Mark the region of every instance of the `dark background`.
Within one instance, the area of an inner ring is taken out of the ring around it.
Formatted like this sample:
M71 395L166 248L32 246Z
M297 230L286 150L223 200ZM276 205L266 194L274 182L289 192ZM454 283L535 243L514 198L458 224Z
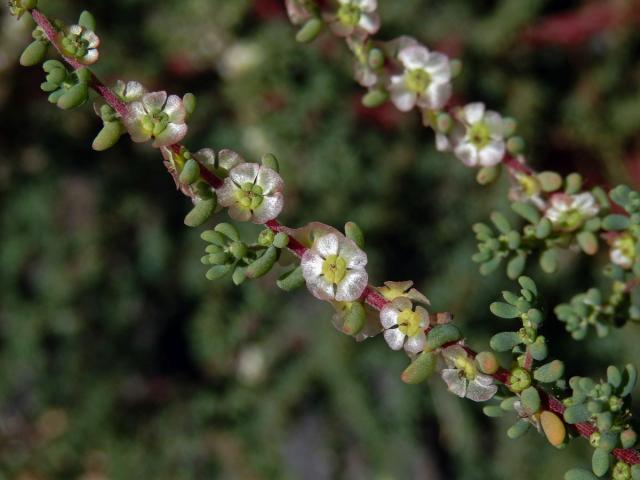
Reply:
M0 480L239 479L558 479L569 466L590 464L588 447L579 440L560 453L533 432L515 442L505 438L510 419L486 419L478 405L452 397L438 379L421 386L404 386L399 377L408 359L389 350L380 337L359 345L330 326L331 307L314 300L305 290L290 295L276 289L273 276L235 289L229 279L213 283L204 280L200 231L182 226L189 202L176 191L155 150L123 138L114 149L98 155L89 146L100 125L89 105L72 112L60 112L39 89L43 71L18 66L19 51L30 42L30 19L17 23L3 6L0 13ZM485 349L490 335L510 325L490 315L487 307L509 283L502 272L483 279L470 259L475 247L470 225L487 218L492 208L507 212L505 179L490 188L476 185L473 173L452 156L435 152L432 133L421 128L417 114L402 115L389 106L369 111L358 105L362 91L353 80L347 47L328 34L309 46L297 45L280 0L39 1L43 10L72 24L83 7L94 12L103 44L96 72L106 81L137 79L151 89L196 93L200 102L186 141L191 148L231 148L254 160L270 150L279 156L286 185L285 223L296 227L315 220L339 226L351 219L365 229L372 281L413 279L432 301L434 311L451 310L475 349ZM455 86L460 101L479 100L519 120L535 168L582 172L594 185L637 184L640 177L640 45L638 1L455 0L379 0L383 24L380 39L407 33L464 61L465 69ZM545 327L553 353L567 361L569 374L602 375L607 364L639 361L637 326L629 325L605 339L575 343L552 318ZM532 265L527 271L539 282L548 309L603 280L600 272L607 255L589 259L567 252L559 275L547 276Z

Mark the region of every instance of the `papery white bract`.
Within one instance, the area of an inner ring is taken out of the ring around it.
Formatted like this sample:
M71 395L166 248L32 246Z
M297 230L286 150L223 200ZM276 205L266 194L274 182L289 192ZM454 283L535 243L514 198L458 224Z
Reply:
M550 199L550 205L545 213L545 217L551 221L555 228L561 231L569 232L577 230L583 225L586 220L595 216L599 213L600 208L594 196L588 192L585 192L573 195L561 193L553 195Z
M147 93L145 87L140 83L136 81L132 81L126 82L118 80L115 85L113 89L117 96L126 103L130 103L141 99L143 95Z
M400 296L384 306L380 312L380 321L384 329L384 338L391 349L398 350L404 348L407 353L412 354L420 353L424 348L426 344L426 337L425 330L429 325L429 316L427 311L421 306L417 306L414 311L412 302L406 297Z
M276 218L282 210L284 203L283 192L284 182L278 173L272 169L256 163L241 163L229 170L229 175L225 180L223 186L217 190L218 202L222 207L228 207L231 218L240 221L250 221L257 224L263 224Z
M466 397L471 400L478 402L486 401L492 398L497 392L497 388L492 377L478 372L474 361L468 354L464 348L459 345L452 345L442 350L442 356L447 366L441 371L441 375L448 387L449 391L462 398Z
M404 70L401 74L392 76L388 87L391 94L391 99L397 108L402 111L409 111L417 105L421 108L436 110L442 108L448 101L451 95L451 71L448 57L442 53L429 51L426 47L418 44L411 44L399 50L397 57L402 65Z
M466 105L461 111L458 118L462 125L455 125L451 134L451 145L455 154L466 166L473 167L479 166L484 167L495 166L502 161L506 153L505 134L505 127L503 119L497 112L487 111L484 104L478 102ZM444 143L441 138L439 147L445 147Z
M303 254L301 262L302 272L308 288L315 297L322 300L355 301L361 296L367 286L368 275L365 269L367 262L367 256L353 241L338 233L329 233L318 238L311 247Z
M154 138L153 146L157 148L174 144L180 142L187 133L188 128L185 122L186 118L186 111L180 97L174 95L168 96L165 91L145 93L141 99L128 105L128 114L122 119L134 142L144 142Z

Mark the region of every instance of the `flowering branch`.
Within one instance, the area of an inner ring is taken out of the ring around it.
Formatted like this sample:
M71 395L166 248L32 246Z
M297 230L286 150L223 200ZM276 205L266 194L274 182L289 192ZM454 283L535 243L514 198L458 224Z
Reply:
M64 109L78 106L88 100L88 87L96 91L107 104L95 108L105 125L93 144L98 151L110 147L127 131L135 142L151 142L162 154L165 165L179 189L195 203L184 223L198 227L224 207L233 220L266 226L254 242L244 242L234 225L225 222L201 234L208 244L202 262L210 267L206 275L211 281L230 274L236 284L265 275L279 262L291 267L276 283L286 291L305 284L314 297L330 303L336 311L333 321L338 329L360 341L381 333L392 350L404 350L412 361L401 376L406 383L419 383L438 370L451 393L479 402L500 399L484 408L486 415L497 416L512 410L519 418L507 434L517 438L534 425L555 447L563 447L573 433L588 438L594 450L591 469L598 478L611 471L614 479L640 478L640 452L636 451L637 436L631 425L630 394L638 378L634 366L608 368L606 382L577 377L564 379L564 365L558 360L549 361L546 339L538 333L544 321L534 281L521 275L525 261L509 262L509 275L518 280L520 292L503 292L504 301L492 303L491 312L498 317L520 320L521 329L496 334L491 340L491 350L512 353L515 359L510 369L501 367L493 351L475 352L469 348L449 313L430 314L426 309L430 301L407 282L387 282L379 288L369 284L363 234L353 222L346 223L344 233L317 222L295 230L277 222L284 203L283 186L277 159L269 153L258 163L247 162L234 151L205 149L192 153L181 142L187 132L186 121L195 108L195 98L189 93L182 98L162 92L148 92L138 82L118 82L113 89L106 87L87 67L99 58L94 17L84 11L77 24L67 28L61 21L52 22L36 8L36 0L10 0L11 12L19 16L28 10L37 23L33 42L21 57L21 64L34 65L43 61L47 45L51 43L73 71L69 72L60 62L49 60L43 66L48 75L42 89L51 93L49 100ZM306 0L287 0L291 20L303 25L296 38L304 42L313 39L325 22L336 35L345 36L356 57L356 78L369 89L364 102L371 107L390 99L403 112L419 107L425 124L434 129L439 149L451 151L468 166L481 168L478 177L482 184L496 179L501 165L507 169L513 182L514 211L530 222L520 234L500 213L491 217L498 234L485 224L474 227L481 245L478 259L487 273L513 250L519 260L535 249L570 247L575 240L586 253L594 253L595 231L609 236L616 289L604 308L592 295L584 301L598 314L635 319L628 297L637 284L639 273L640 194L619 186L608 197L602 190L582 191L582 179L574 174L564 179L553 172L537 173L525 163L521 139L514 136L515 123L475 102L458 109L448 105L456 63L406 37L388 42L374 42L368 37L379 29L375 0L339 0L335 7ZM584 314L595 325L594 314L559 307L556 314L576 331L582 331ZM576 468L567 473L567 480L595 479L589 471ZM554 264L548 249L541 256L543 267ZM624 215L610 212L610 199L626 211Z

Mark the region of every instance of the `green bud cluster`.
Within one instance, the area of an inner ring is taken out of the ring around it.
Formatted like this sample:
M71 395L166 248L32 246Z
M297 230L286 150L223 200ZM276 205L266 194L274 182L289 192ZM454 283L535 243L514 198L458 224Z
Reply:
M572 396L564 400L565 407L564 418L567 423L572 424L587 422L591 423L599 429L592 434L589 440L594 450L592 458L592 471L595 476L601 477L611 471L614 478L638 478L640 471L636 467L636 471L622 462L615 463L615 457L611 454L615 448L634 448L637 443L637 435L630 423L631 416L630 407L630 395L637 382L637 371L635 367L629 364L622 370L614 366L608 367L606 379L597 382L587 377L573 377L568 381L572 391Z
M43 63L43 70L47 73L45 82L41 84L41 89L49 94L48 98L50 102L65 110L77 107L83 104L88 100L89 94L89 85L92 78L92 74L87 68L83 68L70 72L66 68L60 61L54 60L50 60Z
M271 235L263 231L258 237L257 242L250 244L243 242L236 227L228 223L221 223L212 230L205 231L200 237L210 244L205 249L206 254L201 260L203 264L212 266L206 273L206 278L210 280L216 280L230 274L234 283L239 286L247 279L255 279L266 275L273 267L290 240L284 232Z

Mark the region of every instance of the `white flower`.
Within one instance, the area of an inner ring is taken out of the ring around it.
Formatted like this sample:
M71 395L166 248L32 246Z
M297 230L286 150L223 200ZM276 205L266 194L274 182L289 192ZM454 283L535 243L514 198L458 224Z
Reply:
M487 167L499 164L504 158L506 151L506 146L504 136L504 122L500 114L492 111L486 111L484 103L472 103L465 106L460 113L458 119L464 127L456 126L451 135L451 141L455 155L462 160L464 164L470 167L482 166ZM439 149L444 149L447 145L443 139L439 137L438 142Z
M426 337L425 330L429 325L429 314L423 307L417 306L414 311L412 302L406 297L401 296L395 299L383 307L380 313L380 321L385 330L384 337L390 348L394 350L399 350L404 347L405 351L410 354L416 354L421 352L424 348L426 344Z
M542 211L546 209L546 202L542 195L542 187L535 175L529 175L519 172L515 172L510 178L512 182L512 186L509 192L509 199L515 202L530 202Z
M100 44L100 39L94 32L79 25L72 25L65 30L60 39L59 43L64 55L75 59L85 65L90 65L96 62L99 57L99 53L98 48Z
M318 238L302 257L301 264L303 276L311 293L317 298L323 300L354 301L360 298L367 285L368 275L365 269L367 262L367 255L351 240L338 233L330 233Z
M630 269L633 265L636 255L636 246L633 235L627 233L623 233L615 238L612 242L611 247L610 256L611 262L625 269Z
M282 210L284 202L282 190L284 185L282 179L278 173L272 169L255 163L241 163L231 169L221 188L217 190L218 202L221 206L229 208L229 215L234 219L240 221L250 221L257 224L263 224L277 217Z
M437 52L431 52L424 46L411 44L399 50L397 57L404 68L403 74L391 76L389 88L393 102L400 111L410 111L417 103L418 107L436 110L442 108L447 102L451 95L451 74L448 56Z
M478 372L474 360L470 358L465 349L459 345L452 345L442 350L442 356L447 366L441 371L441 375L448 387L449 391L462 398L466 397L473 401L480 402L489 400L496 394L497 388L492 377Z
M338 0L339 7L336 13L329 14L325 15L325 19L329 22L330 27L335 34L341 36L351 36L355 31L365 32L368 34L374 34L380 29L380 16L376 13L377 5L377 0Z
M369 54L370 50L366 35L360 34L355 34L346 39L349 47L354 54L355 59L354 64L355 80L361 85L365 87L370 87L378 83L379 76L377 71L369 65Z
M549 219L558 230L568 232L574 231L580 228L586 220L597 215L600 209L595 197L590 193L585 192L575 195L570 195L562 193L554 194L550 199L550 205L545 213L545 217Z
M168 96L165 91L144 94L141 99L128 105L128 114L124 117L123 121L134 142L144 142L154 138L153 146L157 148L177 143L185 137L188 128L185 123L186 112L181 99L175 95Z

